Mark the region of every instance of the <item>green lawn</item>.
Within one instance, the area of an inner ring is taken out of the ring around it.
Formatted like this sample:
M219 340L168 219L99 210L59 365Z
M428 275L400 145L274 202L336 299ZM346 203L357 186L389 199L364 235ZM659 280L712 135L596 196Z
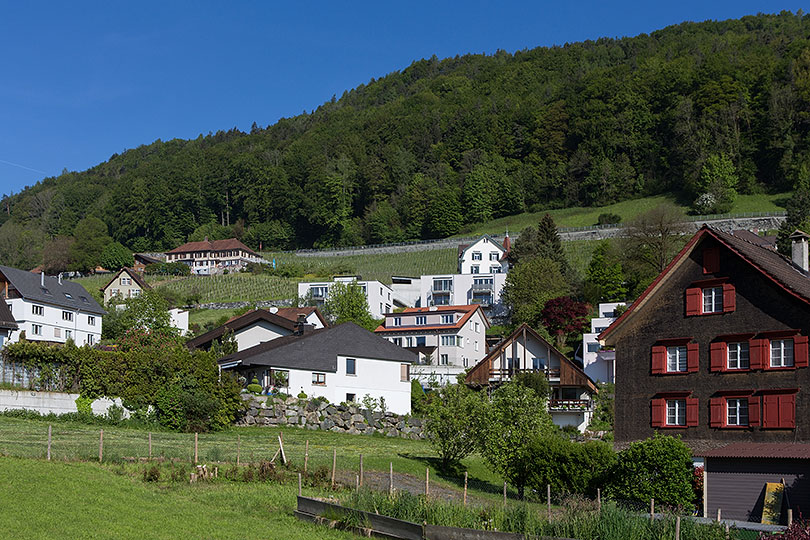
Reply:
M294 539L352 539L350 534L299 521L292 515L297 487L270 483L158 484L149 484L136 477L116 473L116 467L105 467L90 463L66 462L0 457L0 528L3 537L17 540L54 538L99 539L215 539L277 538Z

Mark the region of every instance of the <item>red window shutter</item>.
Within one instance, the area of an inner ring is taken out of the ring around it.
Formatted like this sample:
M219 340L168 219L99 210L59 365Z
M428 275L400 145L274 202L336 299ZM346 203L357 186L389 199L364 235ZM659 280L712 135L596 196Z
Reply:
M749 342L749 361L750 369L764 369L762 367L768 363L768 351L769 343L767 339L751 339Z
M711 274L719 272L720 260L720 252L718 248L707 248L703 250L703 274Z
M696 398L686 398L686 423L687 427L697 427L699 423L699 400Z
M710 344L710 371L725 371L727 364L727 344L724 342L714 342Z
M686 316L702 315L702 292L700 288L688 288L686 291Z
M651 403L651 421L652 427L663 427L665 423L666 417L666 404L665 399L661 398L653 399Z
M767 394L763 396L762 428L772 428L779 427L779 396L777 395Z
M666 347L662 346L652 346L652 374L661 374L665 372L666 368Z
M687 346L687 373L699 372L699 343L688 343Z
M808 367L808 336L794 336L794 361L795 367Z
M723 312L732 312L736 310L736 293L734 285L727 283L723 284Z
M710 398L710 427L722 427L723 423L725 399L721 398L717 397L718 398Z
M760 400L759 396L750 396L748 399L749 426L759 426L760 422Z
M779 427L786 428L795 428L795 394L778 395L779 407Z

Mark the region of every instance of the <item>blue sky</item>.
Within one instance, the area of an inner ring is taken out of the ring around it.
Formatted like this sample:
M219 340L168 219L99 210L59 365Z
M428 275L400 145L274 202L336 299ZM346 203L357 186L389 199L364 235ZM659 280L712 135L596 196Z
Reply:
M760 12L795 11L803 6L799 1L707 1L655 2L646 1L510 2L279 2L269 1L206 2L24 2L0 1L0 193L14 192L64 170L83 170L109 158L111 154L159 139L186 138L235 127L248 131L254 121L263 126L313 108L345 90L402 68L423 57L516 50L596 38L632 36L688 20L727 19Z

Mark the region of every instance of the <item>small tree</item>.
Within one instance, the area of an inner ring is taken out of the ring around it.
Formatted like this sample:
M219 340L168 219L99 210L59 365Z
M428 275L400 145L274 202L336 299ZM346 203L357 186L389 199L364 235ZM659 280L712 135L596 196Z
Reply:
M432 394L432 398L426 409L425 428L428 439L440 458L442 465L446 468L457 464L475 450L481 427L486 420L486 407L481 393L475 392L460 384L448 384Z
M699 195L695 203L695 209L699 212L703 213L726 212L730 209L737 195L736 189L738 180L734 164L726 154L712 154L706 160L701 170L697 186Z
M330 287L328 297L324 305L324 313L336 324L347 322L353 322L369 330L374 330L379 324L370 316L366 295L361 286L355 282L343 283L339 282Z
M626 499L648 503L651 498L663 504L685 507L691 506L695 500L692 485L692 468L691 451L680 439L656 433L654 437L634 443L619 454L618 462L611 473L606 493L617 499Z
M126 267L131 267L134 263L134 259L132 253L124 246L117 242L112 242L104 247L101 253L99 264L104 268L113 271Z
M516 487L521 499L534 467L531 452L531 444L538 434L548 434L555 430L544 400L540 399L532 389L513 383L508 383L495 390L487 414L488 420L482 431L480 452L495 472L499 473L503 478Z
M589 305L575 300L566 296L550 299L545 305L541 313L543 323L550 333L556 337L558 347L564 347L569 336L582 333L588 323Z
M626 227L623 249L625 253L633 255L625 260L629 263L641 264L643 270L654 275L660 273L683 245L683 236L688 230L683 212L673 204L662 204L630 221Z
M540 326L541 321L541 312L547 301L555 297L567 294L570 290L568 283L562 274L558 263L546 258L538 257L520 263L510 271L506 278L503 294L503 300L510 310L513 323L517 324L525 322L534 327Z

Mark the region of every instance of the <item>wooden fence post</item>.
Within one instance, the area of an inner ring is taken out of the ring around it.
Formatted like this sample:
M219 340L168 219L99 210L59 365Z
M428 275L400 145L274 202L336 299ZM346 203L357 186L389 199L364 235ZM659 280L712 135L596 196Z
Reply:
M305 445L304 467L304 473L306 474L307 473L308 461L308 450L309 442L307 439Z
M198 462L198 434L199 433L195 432L194 437L194 463L197 464Z
M393 465L391 461L389 464L389 496L393 495L394 484L393 479Z
M335 484L336 461L336 449L333 449L333 460L331 476L331 487L334 488Z
M48 427L47 449L47 460L51 461L51 451L52 431L52 427L50 424Z
M503 504L504 508L506 508L507 502L507 484L508 483L504 482L503 487Z
M356 474L356 491L359 491L360 485L360 479L359 474Z
M100 432L99 446L99 450L98 457L99 463L102 463L103 457L103 429L101 429Z
M241 438L241 434L238 435L237 443L236 464L238 468L240 464L240 454Z
M547 484L547 507L548 517L549 523L551 520L551 488L550 484Z
M721 520L721 508L718 508L717 511L716 519L719 523Z
M425 485L425 496L428 497L429 495L429 467L426 468Z
M651 498L650 503L650 522L652 523L654 519L654 498Z
M601 492L600 488L597 488L597 508L598 512L601 512Z
M467 491L468 477L468 473L469 472L465 471L464 476L464 482L463 503L465 507L467 503Z
M148 457L151 462L152 456L152 434L150 431L148 434Z
M302 475L299 471L298 476L298 496L300 497L302 494Z
M787 525L789 528L792 524L793 520L793 510L789 508L788 510L787 508Z
M681 520L680 516L676 516L675 529L675 540L680 540L680 532Z
M363 485L364 475L364 471L363 456L361 453L359 456L359 476L358 485L361 486Z

